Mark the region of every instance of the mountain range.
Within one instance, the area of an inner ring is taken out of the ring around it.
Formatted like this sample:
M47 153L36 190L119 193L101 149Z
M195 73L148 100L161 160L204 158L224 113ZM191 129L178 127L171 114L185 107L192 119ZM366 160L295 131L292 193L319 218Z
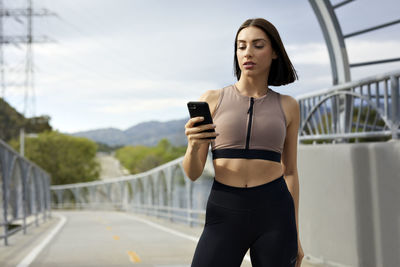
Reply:
M180 119L163 122L156 121L154 120L137 124L125 130L121 130L117 128L104 128L78 132L70 134L74 136L85 137L99 143L106 144L110 146L131 145L136 145L155 146L163 138L167 138L173 146L180 146L187 145L187 140L184 127L189 118L183 118L185 119Z

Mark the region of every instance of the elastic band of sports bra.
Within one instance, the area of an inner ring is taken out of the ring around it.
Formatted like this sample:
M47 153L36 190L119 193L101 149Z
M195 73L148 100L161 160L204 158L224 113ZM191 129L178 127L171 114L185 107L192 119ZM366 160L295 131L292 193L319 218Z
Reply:
M251 149L213 149L212 152L213 160L217 158L236 158L257 159L261 159L274 161L279 162L281 161L281 153L269 150Z

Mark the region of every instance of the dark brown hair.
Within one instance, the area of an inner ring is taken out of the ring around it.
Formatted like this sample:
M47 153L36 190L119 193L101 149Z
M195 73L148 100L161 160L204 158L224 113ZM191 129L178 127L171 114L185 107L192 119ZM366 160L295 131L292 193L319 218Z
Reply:
M272 49L274 50L277 55L277 58L272 60L268 80L268 85L277 86L288 84L294 82L298 77L296 72L286 52L278 32L274 25L268 21L262 18L256 18L252 19L248 19L241 25L236 34L234 48L234 67L235 75L239 81L241 75L241 71L238 64L236 52L237 50L237 39L238 35L241 30L250 26L254 26L260 29L267 35L271 42Z

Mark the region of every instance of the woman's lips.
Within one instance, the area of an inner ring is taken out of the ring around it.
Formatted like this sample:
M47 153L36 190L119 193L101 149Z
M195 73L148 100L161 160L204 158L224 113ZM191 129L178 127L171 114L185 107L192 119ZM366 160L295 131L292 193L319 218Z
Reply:
M249 69L253 68L256 64L252 62L247 62L243 64L243 65L245 69Z

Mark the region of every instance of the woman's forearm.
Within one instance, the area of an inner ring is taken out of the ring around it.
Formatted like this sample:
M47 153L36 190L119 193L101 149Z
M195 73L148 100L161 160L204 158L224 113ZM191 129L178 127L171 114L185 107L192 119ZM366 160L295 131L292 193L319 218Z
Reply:
M193 181L195 181L202 174L204 167L204 163L202 163L202 161L200 157L200 149L198 148L196 149L189 145L188 145L183 161L182 165L185 172L188 177Z

